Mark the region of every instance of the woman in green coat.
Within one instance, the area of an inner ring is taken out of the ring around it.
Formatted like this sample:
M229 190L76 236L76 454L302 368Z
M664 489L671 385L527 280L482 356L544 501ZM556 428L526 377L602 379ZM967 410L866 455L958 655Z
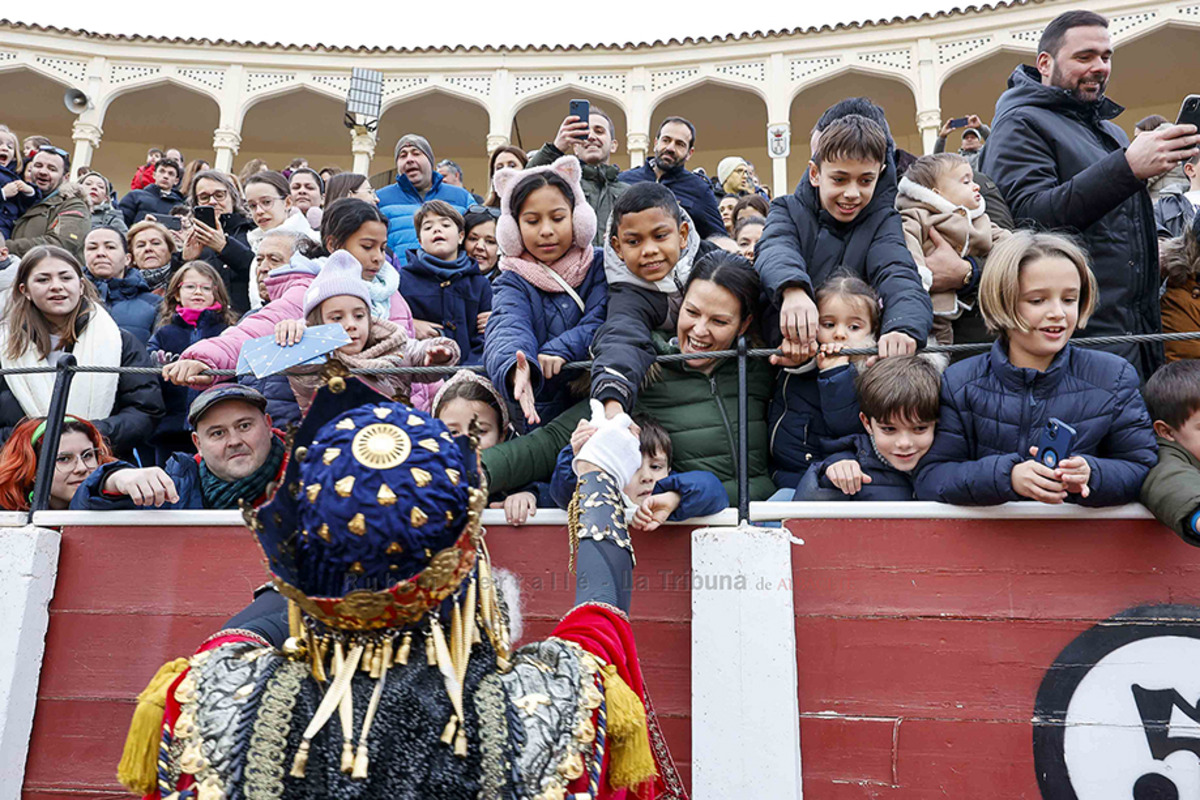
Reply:
M655 417L671 435L674 452L672 471L706 470L719 477L733 503L737 498L738 387L736 359L696 359L678 362L657 362L649 373L634 409ZM756 273L747 260L720 250L700 260L693 269L684 291L674 340L656 332L653 339L659 354L735 350L737 338L751 326L760 291ZM589 416L588 402L583 401L532 433L483 451L483 462L493 494L514 491L536 481L549 481L559 451L568 444L578 421ZM766 361L751 358L747 365L749 468L750 500L766 499L775 491L767 470L767 408L771 394L771 373Z

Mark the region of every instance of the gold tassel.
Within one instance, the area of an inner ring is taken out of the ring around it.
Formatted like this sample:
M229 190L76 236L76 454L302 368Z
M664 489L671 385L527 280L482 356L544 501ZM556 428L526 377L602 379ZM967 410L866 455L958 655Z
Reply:
M351 774L351 778L361 780L367 778L369 765L368 750L366 743L360 743L357 750Z
M362 660L360 663L360 667L361 671L369 673L372 672L372 666L374 659L374 651L375 649L374 642L368 641L366 645Z
M460 725L455 740L454 752L457 757L465 757L467 754L467 744L464 727Z
M323 638L318 639L314 637L310 651L312 659L312 667L311 669L314 680L320 683L326 683L328 680L324 665L327 653L327 641Z
M455 673L459 673L459 665L463 663L462 643L463 631L463 618L458 603L453 603L452 607L449 646L451 660Z
M371 661L369 667L369 674L371 678L377 680L380 675L380 671L382 656L382 644L375 647L372 653Z
M396 655L394 663L400 665L407 665L411 649L412 633L407 631L403 637L400 647Z
M295 755L289 775L295 778L304 778L309 755L309 750L310 744L309 740L303 739Z
M457 722L457 718L456 715L452 714L440 738L441 742L448 745L454 741Z
M654 778L658 773L650 746L645 709L641 700L620 676L615 665L605 665L604 672L608 742L610 759L608 773L609 783L615 789L632 789Z
M157 787L157 766L162 732L164 712L169 687L178 676L188 669L188 659L180 658L163 664L137 698L137 704L131 721L117 773L118 781L133 793L140 795L152 793Z
M355 755L353 746L351 740L347 736L344 740L341 758L340 771L343 773L351 773L354 767Z
M426 648L426 653L428 665L433 666L437 664L437 656L436 647L432 635L427 635L425 640Z
M289 599L288 606L289 636L299 639L303 638L304 634L304 627L299 606L293 601Z

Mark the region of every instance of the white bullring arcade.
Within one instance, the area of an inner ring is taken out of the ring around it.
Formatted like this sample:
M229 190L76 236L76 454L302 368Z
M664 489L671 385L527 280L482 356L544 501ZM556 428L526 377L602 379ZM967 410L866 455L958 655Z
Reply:
M258 156L277 169L302 155L316 168L328 163L375 175L392 169L392 143L406 131L427 135L439 157L452 158L464 167L466 186L485 194L487 153L511 142L531 151L553 135L572 97L585 97L613 114L621 147L616 163L639 166L651 150L652 125L672 113L691 118L700 132L692 164L713 173L720 158L734 152L750 159L776 194L793 186L809 157L808 132L823 109L844 96L868 95L886 108L898 146L918 154L932 149L942 118L977 113L987 121L1014 65L1031 61L1043 26L1072 3L1017 1L905 19L663 42L571 47L342 48L105 35L0 21L0 104L4 122L20 135L45 134L59 143L74 139L74 164L92 164L119 185L143 162L147 146L179 147L187 159L201 157L228 171ZM1085 5L1109 17L1117 54L1109 94L1130 109L1117 121L1128 130L1143 116L1156 112L1172 118L1200 68L1200 4L1096 0ZM341 124L344 100L354 65L384 72L383 116L376 136L352 136ZM87 92L93 106L76 118L59 101L67 87ZM790 155L771 157L767 129L791 131Z

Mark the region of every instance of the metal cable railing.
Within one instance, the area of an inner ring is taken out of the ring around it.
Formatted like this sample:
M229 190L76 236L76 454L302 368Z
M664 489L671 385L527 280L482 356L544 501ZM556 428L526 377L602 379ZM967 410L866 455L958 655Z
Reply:
M64 354L54 366L1 368L0 377L8 375L55 373L56 379L47 415L47 424L40 450L31 511L48 509L49 495L71 380L75 373L161 374L164 367L117 367L78 365L73 355ZM739 519L744 522L749 519L748 431L742 421L748 417L747 359L783 355L778 348L749 348L745 337L739 337L737 350L663 354L656 357L658 363L668 363L733 358L738 358L738 429L736 463ZM1071 339L1073 345L1086 347L1101 347L1114 344L1133 344L1200 340L1200 331L1192 332L1103 336ZM482 366L411 366L390 368L349 369L351 375L450 375L464 369L483 373ZM927 346L920 352L934 354L953 354L985 352L993 347L991 342ZM846 348L837 355L850 357L878 355L877 347ZM226 378L252 374L233 370L210 369L201 375ZM568 362L562 369L591 369L592 361Z

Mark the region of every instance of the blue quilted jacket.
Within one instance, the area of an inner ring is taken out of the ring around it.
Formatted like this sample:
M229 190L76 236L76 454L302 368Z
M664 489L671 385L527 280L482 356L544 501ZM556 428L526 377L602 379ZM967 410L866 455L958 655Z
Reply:
M430 188L422 197L404 174L398 175L395 183L377 191L379 210L388 218L388 245L396 254L419 247L418 237L413 225L413 216L423 203L432 200L442 200L454 207L461 213L465 214L468 207L476 201L464 188L444 184L441 174L434 171Z
M917 498L963 505L984 505L1021 500L1011 486L1012 467L1029 458L1029 448L1036 445L1049 418L1055 417L1077 429L1072 454L1085 456L1091 469L1089 498L1069 494L1069 501L1089 506L1119 505L1136 501L1144 478L1157 461L1157 447L1148 412L1139 391L1138 374L1130 363L1116 355L1067 345L1045 372L1012 366L1004 342L997 341L990 352L951 365L942 376L941 413L933 446L921 462L916 482Z
M580 375L580 370L565 370L547 382L543 378L536 359L538 354L557 356L569 362L586 360L596 331L605 319L608 295L603 251L595 247L593 263L576 292L584 302L584 312L565 292L543 292L512 271L504 271L493 286L492 316L488 320L484 345L484 362L488 376L496 388L508 402L513 403L507 378L515 364L518 349L524 353L530 365L538 412L544 423L574 403L568 385Z

